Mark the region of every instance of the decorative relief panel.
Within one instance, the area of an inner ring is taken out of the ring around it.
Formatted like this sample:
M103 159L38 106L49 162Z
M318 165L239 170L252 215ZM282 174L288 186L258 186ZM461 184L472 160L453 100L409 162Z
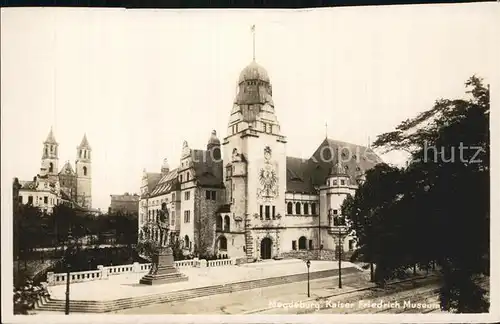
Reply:
M265 202L269 202L273 200L278 197L279 193L278 187L279 183L277 168L276 164L272 162L272 152L270 147L266 146L264 150L264 162L258 174L260 187L257 191L257 198Z

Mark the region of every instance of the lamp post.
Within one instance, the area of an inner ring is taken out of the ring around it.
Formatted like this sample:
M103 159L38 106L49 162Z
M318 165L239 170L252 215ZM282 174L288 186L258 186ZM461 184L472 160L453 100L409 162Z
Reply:
M341 262L342 256L342 234L341 232L342 230L340 226L338 229L339 244L338 245L339 254L338 261L339 265L339 269L338 286L340 290L342 287L342 270L341 266L342 266Z
M310 260L308 260L306 261L307 271L307 294L309 298L310 296L310 264L311 264Z
M338 285L339 289L343 288L342 287L342 250L343 236L347 235L348 231L348 228L344 217L341 216L334 213L331 208L329 211L330 224L329 233L333 236L338 235L338 272L339 270Z
M73 244L73 239L71 229L69 229L68 234L67 242L66 259L67 266L66 273L66 290L65 295L66 299L65 302L65 315L69 315L70 303L70 275L71 270L70 257L72 252Z

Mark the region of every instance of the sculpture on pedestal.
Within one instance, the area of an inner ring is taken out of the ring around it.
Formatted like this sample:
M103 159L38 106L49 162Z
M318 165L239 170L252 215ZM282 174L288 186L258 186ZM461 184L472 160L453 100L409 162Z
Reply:
M146 284L151 285L158 284L171 283L188 280L188 277L180 273L176 268L174 262L172 249L168 246L169 242L169 213L165 202L163 203L156 222L159 232L159 238L157 251L152 258L152 266L150 272L140 280L140 284Z

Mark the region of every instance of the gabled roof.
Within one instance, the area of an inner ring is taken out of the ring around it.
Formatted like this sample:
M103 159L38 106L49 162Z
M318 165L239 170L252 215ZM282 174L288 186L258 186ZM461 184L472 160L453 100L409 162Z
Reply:
M341 165L353 183L359 175L374 167L375 165L383 162L381 158L372 150L364 146L326 138L319 146L310 158L307 160L291 157L287 157L287 192L298 192L313 193L317 190L313 188L323 185L326 179L338 162L340 156Z
M59 174L71 175L75 175L75 173L69 161L66 161L66 162L63 166Z
M157 196L162 195L168 193L172 191L175 191L180 189L180 185L177 179L178 173L178 169L175 169L170 171L162 177L160 173L161 178L160 179L150 193L150 196Z

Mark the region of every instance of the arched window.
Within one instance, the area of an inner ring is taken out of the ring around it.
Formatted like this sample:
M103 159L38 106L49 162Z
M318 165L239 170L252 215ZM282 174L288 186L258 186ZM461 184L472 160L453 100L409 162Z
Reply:
M216 223L216 230L222 230L222 216L217 216Z
M230 230L230 220L229 216L226 215L224 218L224 231L229 232Z
M190 179L190 174L188 171L186 174L186 181L189 181Z
M295 204L296 214L300 215L301 213L301 204L298 202Z
M185 235L184 242L184 246L187 250L188 249L190 248L190 240L188 235Z
M48 153L48 149L49 148L45 147L45 154L47 157Z
M87 152L88 151L84 150L84 158L87 158Z
M88 175L87 174L87 167L85 166L84 165L83 170L84 176Z
M312 215L316 215L316 205L317 204L313 203L311 205L311 213Z
M304 214L307 215L309 214L309 205L310 204L306 203L304 205Z
M303 250L307 249L306 243L307 243L306 237L303 236L299 238L299 243L298 241L299 246L299 250Z
M227 250L227 240L223 235L221 238L220 236L219 243L219 250L225 250L223 251Z
M288 202L287 205L287 214L293 214L293 206L292 202Z
M80 150L79 153L79 157L82 158L82 150Z
M53 165L52 161L49 165L49 172L52 173L53 171Z

